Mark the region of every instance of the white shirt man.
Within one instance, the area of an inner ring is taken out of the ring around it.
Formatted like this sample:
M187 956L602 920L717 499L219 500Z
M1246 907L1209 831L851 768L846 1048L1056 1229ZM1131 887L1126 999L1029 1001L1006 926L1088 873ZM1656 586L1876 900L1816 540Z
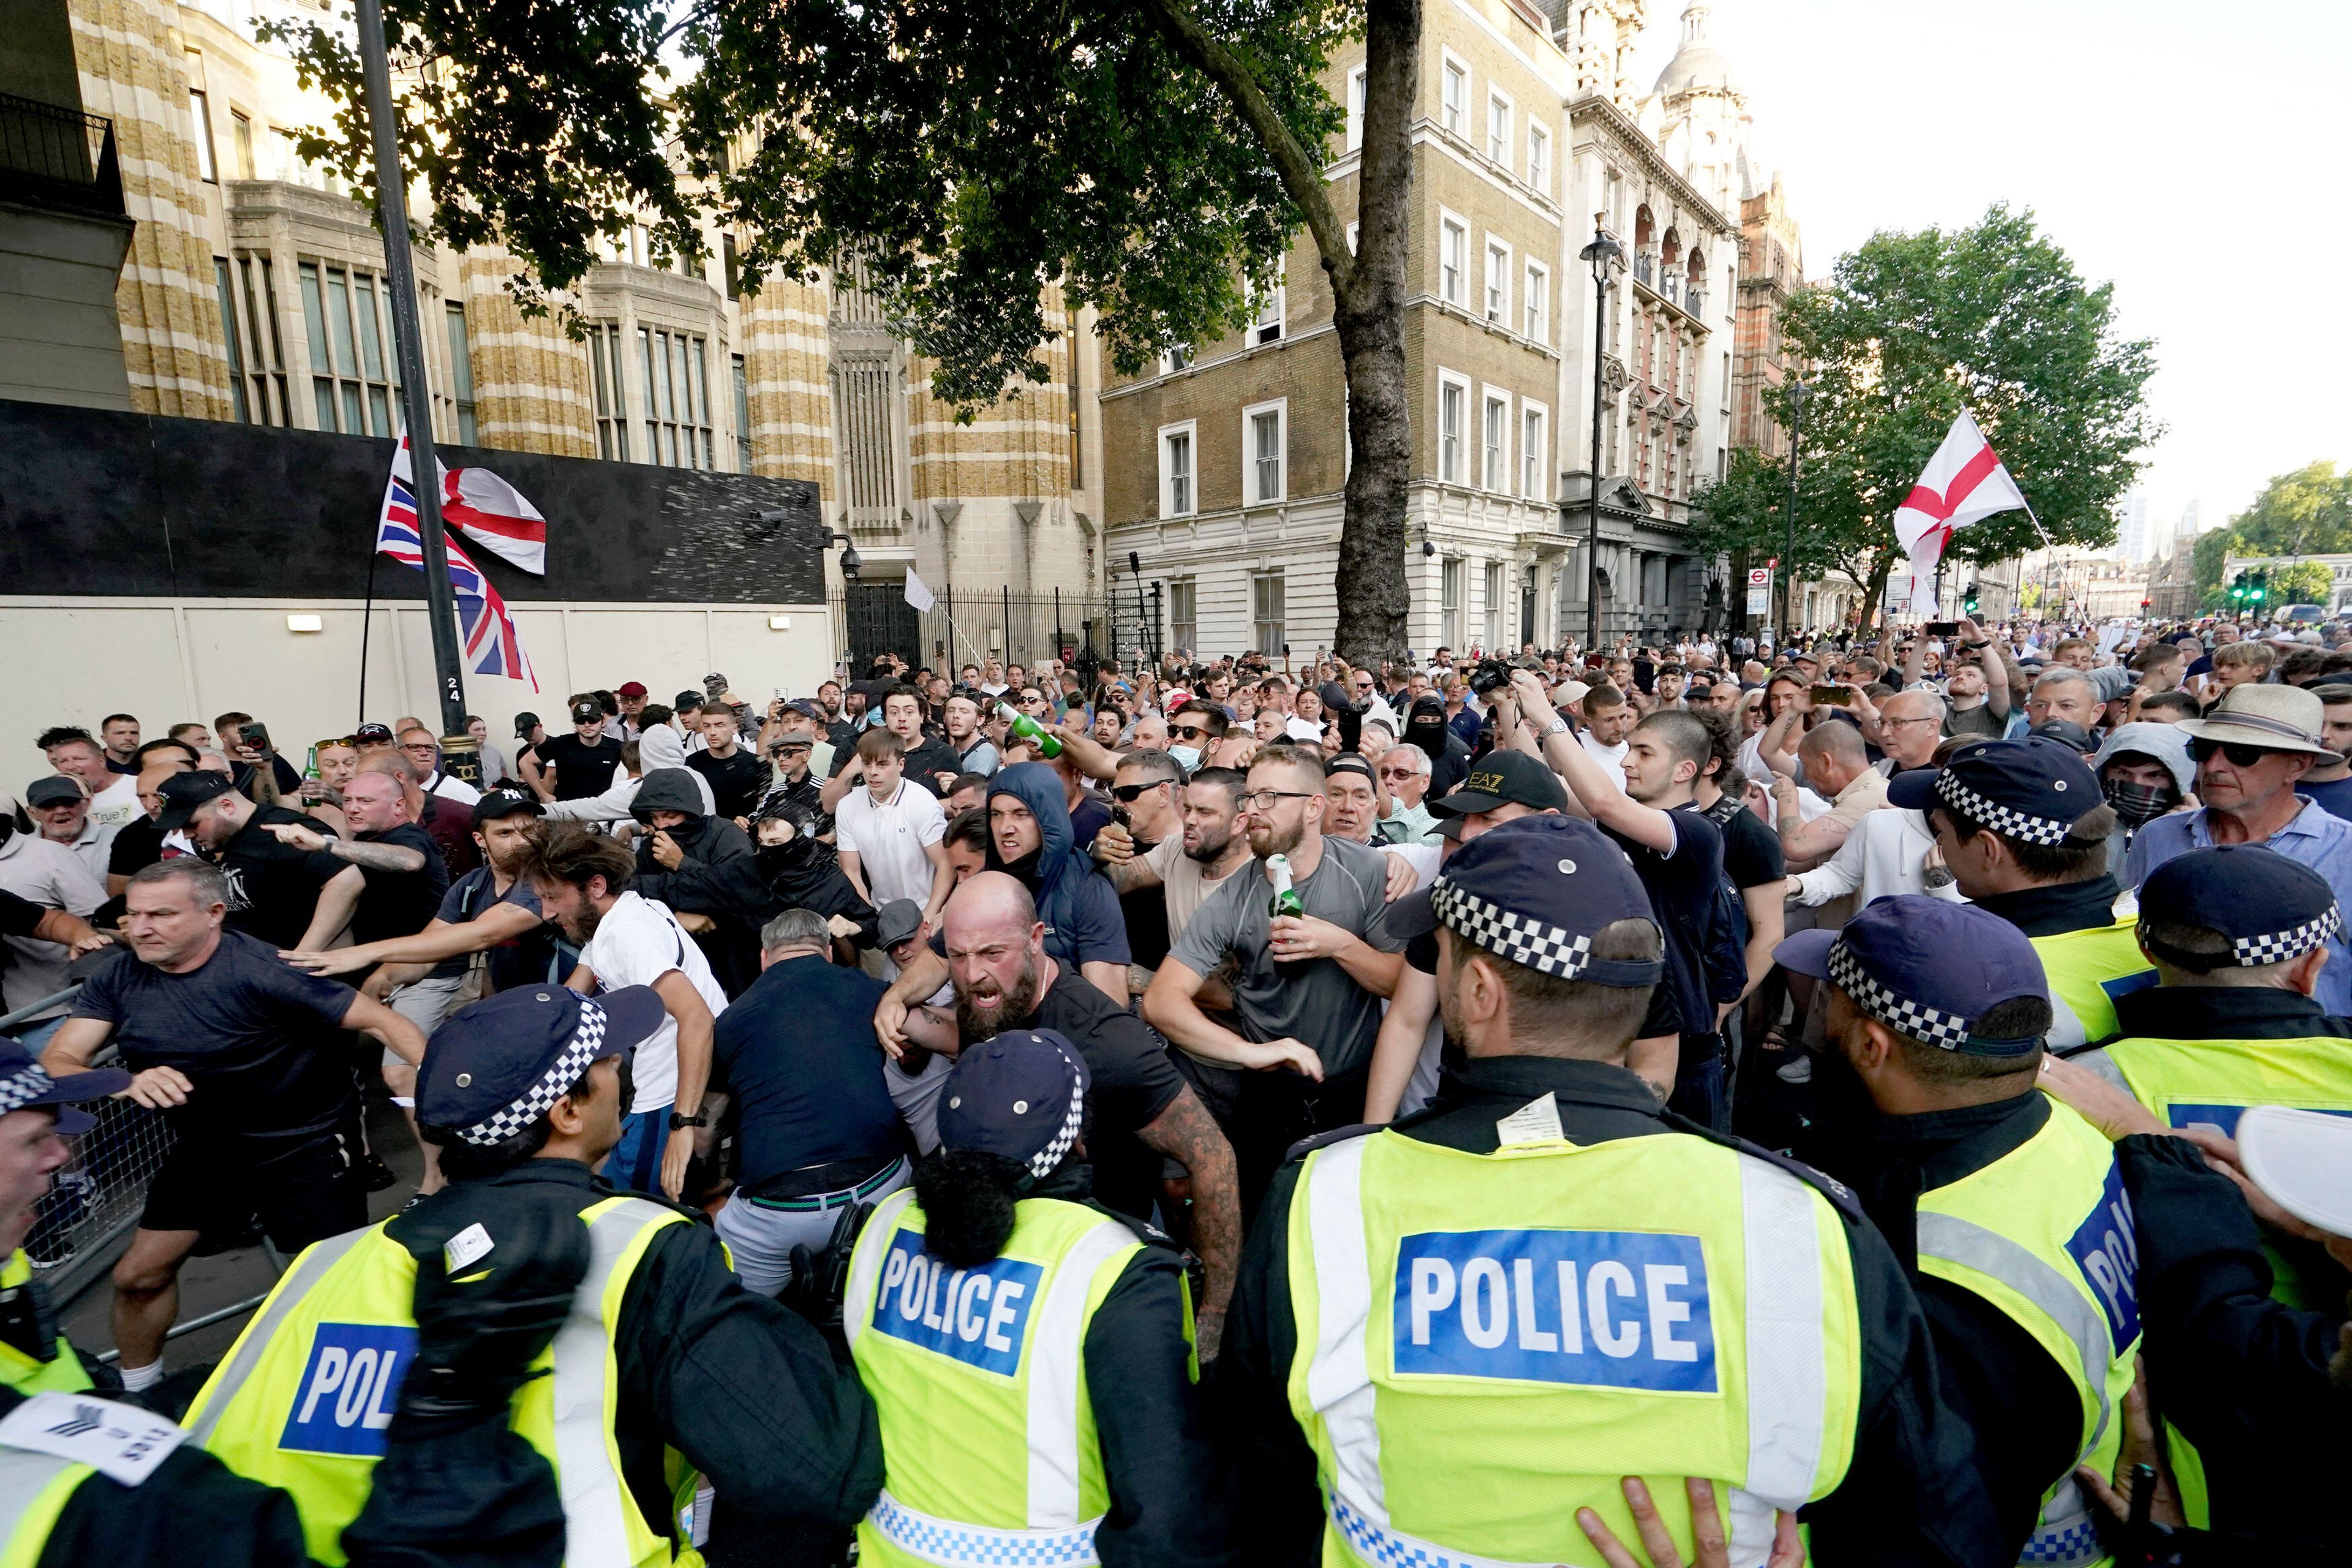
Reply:
M601 988L614 991L629 985L650 985L674 969L686 976L715 1018L725 1010L727 1000L698 946L665 905L625 890L603 916L582 952L582 964L593 973ZM677 1081L677 1025L667 1012L657 1030L637 1047L632 1062L633 1115L665 1110L676 1102Z
M45 909L62 910L85 920L107 900L102 874L93 872L72 849L33 832L15 831L0 843L0 888ZM9 962L0 983L0 996L8 1011L18 1009L67 988L69 954L66 946L31 937L5 938ZM67 1002L40 1016L41 1020L61 1019L71 1007ZM125 784L136 783L123 774Z
M886 758L866 761L866 778L843 797L835 809L836 846L853 883L860 883L876 907L894 900L910 900L925 910L927 918L935 918L945 894L933 900L944 856L945 815L939 797L904 776L904 758L894 752ZM873 792L877 783L885 789L880 796Z

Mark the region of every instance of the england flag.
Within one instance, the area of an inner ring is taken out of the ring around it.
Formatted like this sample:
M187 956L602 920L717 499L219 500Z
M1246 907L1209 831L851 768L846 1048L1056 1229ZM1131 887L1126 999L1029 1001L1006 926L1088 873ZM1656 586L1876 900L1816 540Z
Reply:
M448 571L460 617L462 650L468 668L478 673L528 681L535 693L539 688L510 615L499 593L466 553L455 535L444 531ZM386 488L374 549L421 572L425 569L419 521L406 459L407 448L404 438Z
M2006 510L2031 510L2018 487L1969 413L1961 412L1910 494L1894 515L1895 529L1906 552L1912 613L1933 616L1938 612L1933 584L1937 566L1953 531Z
M440 510L445 523L520 569L542 577L545 574L547 521L528 500L499 476L481 468L449 468L436 457L441 478ZM414 481L409 439L403 433L393 470L395 480Z

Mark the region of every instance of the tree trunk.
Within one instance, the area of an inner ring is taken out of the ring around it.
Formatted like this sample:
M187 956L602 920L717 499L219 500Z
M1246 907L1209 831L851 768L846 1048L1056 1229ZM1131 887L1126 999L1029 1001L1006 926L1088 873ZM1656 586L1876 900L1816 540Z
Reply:
M1895 555L1892 548L1881 552L1865 584L1865 596L1856 634L1868 630L1877 617Z

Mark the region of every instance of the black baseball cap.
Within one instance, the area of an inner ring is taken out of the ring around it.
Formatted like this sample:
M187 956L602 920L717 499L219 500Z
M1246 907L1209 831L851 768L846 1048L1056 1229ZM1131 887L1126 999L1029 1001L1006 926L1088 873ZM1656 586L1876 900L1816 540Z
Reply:
M525 711L516 714L514 724L515 738L528 741L532 731L541 726L542 721L537 713Z
M827 716L820 705L808 698L786 700L782 705L785 710L803 716L821 725L828 722Z
M359 725L352 734L354 744L377 742L391 743L394 739L393 731L389 726L381 723L371 722Z
M583 700L572 704L570 710L572 721L575 724L602 721L604 716L601 703L592 700Z
M1323 766L1327 778L1333 773L1353 773L1370 781L1375 781L1374 771L1370 762L1360 753L1345 752L1328 760Z
M185 827L197 809L205 803L233 792L235 786L229 775L205 771L192 771L169 776L159 784L157 793L163 804L156 826L164 832Z
M1600 961L1591 957L1591 939L1611 924L1633 918L1656 924L1650 901L1625 852L1590 822L1568 816L1542 816L1517 818L1479 836L1450 856L1429 888L1400 898L1388 912L1387 930L1407 939L1444 926L1460 938L1499 957L1559 978L1629 988L1655 984L1664 975L1663 961Z
M2070 745L2050 737L2036 736L2019 741L1988 742L1965 748L1939 770L1917 769L1899 773L1888 784L1887 798L1894 806L1922 810L1938 805L2004 837L2043 847L2055 847L2068 839L2075 822L2106 802L2087 758Z
M1541 761L1514 748L1500 748L1477 760L1455 790L1428 805L1434 815L1474 815L1489 811L1507 802L1517 802L1541 811L1565 809L1567 795L1560 779Z
M506 991L460 1008L433 1033L419 1071L415 1110L420 1122L454 1131L467 1143L489 1148L529 1128L599 1058L628 1053L656 1031L667 1015L661 997L650 986L630 986L589 998L565 987L551 984Z
M107 1098L129 1087L132 1074L120 1068L105 1068L53 1076L41 1066L35 1053L16 1037L0 1037L0 1114L35 1107L55 1107L57 1115L56 1132L68 1136L87 1131L95 1124L95 1118L79 1109L79 1103Z
M962 1050L943 1086L937 1128L943 1149L994 1153L1024 1166L1032 1178L1050 1174L1074 1145L1082 1129L1089 1076L1083 1058L1064 1036L1055 1031L1010 1030Z
M1983 909L1912 894L1875 900L1837 931L1802 931L1776 946L1774 959L1791 973L1829 980L1844 992L1861 1012L1904 1037L1940 1049L1980 1056L2023 1056L2042 1045L2043 1034L1992 1037L1976 1033L1977 1021L2004 1003L2028 996L2046 1000L2050 992L2038 952L2018 926Z
M2192 849L2159 865L2141 887L2138 897L2141 943L2150 954L2196 973L2285 963L2341 935L2341 914L2329 881L2310 867L2260 845L2231 845ZM2227 957L2184 952L2155 940L2148 934L2150 926L2178 926L2209 930L2229 939L2232 949Z
M52 774L37 780L27 786L25 795L26 805L35 807L68 804L87 798L78 780L60 774Z
M483 793L472 810L472 826L477 828L490 821L522 813L537 817L544 815L544 806L534 795L520 788L495 788Z
M705 693L698 690L681 690L674 700L672 705L674 711L684 711L688 710L700 708L708 700Z

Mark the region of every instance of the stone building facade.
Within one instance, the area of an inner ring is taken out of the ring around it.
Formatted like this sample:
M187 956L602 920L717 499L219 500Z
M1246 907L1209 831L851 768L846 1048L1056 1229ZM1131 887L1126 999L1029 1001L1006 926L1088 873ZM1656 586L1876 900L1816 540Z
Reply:
M586 332L574 340L556 314L527 319L505 288L520 265L496 247L460 255L420 246L415 267L437 441L808 480L818 484L830 524L851 537L865 563L866 592L893 595L910 569L929 582L1083 597L1100 584L1098 466L1083 461L1093 434L1091 324L1054 305L1053 382L1025 387L963 425L928 395L929 369L882 326L872 297L855 276L749 283L734 275L732 237L711 229L701 263L656 264L640 230L614 240L571 296ZM381 240L363 207L293 153L293 133L331 118L327 101L300 89L282 47L255 41L257 22L288 19L349 30L345 11L316 0L59 0L69 12L84 107L114 121L135 236L116 298L132 407L142 411L378 436L393 432L400 406Z

